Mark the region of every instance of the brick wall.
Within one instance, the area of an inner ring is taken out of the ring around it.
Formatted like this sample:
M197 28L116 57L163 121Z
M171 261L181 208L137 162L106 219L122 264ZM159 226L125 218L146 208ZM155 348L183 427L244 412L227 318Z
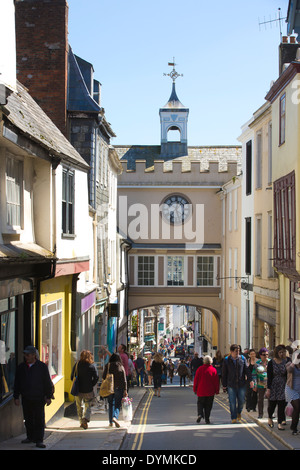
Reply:
M65 136L66 134L67 81L68 20L68 6L66 0L16 0L16 39L17 61L17 79L28 88L30 94L53 121Z

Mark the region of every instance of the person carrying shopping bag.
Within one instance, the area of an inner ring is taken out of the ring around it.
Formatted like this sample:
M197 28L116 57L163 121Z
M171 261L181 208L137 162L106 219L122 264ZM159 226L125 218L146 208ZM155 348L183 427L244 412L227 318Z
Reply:
M107 397L108 400L109 426L112 427L114 423L116 427L119 428L120 424L118 420L122 403L122 398L127 396L127 383L125 369L120 358L119 354L112 354L109 361L106 365L104 369L103 376L104 381L108 372L113 375L114 388L114 392Z

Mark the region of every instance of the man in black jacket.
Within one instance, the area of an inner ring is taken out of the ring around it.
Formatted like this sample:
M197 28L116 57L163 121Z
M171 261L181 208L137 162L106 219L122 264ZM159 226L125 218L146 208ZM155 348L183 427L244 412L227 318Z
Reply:
M233 423L241 422L241 413L244 406L247 382L250 383L250 387L252 388L254 384L251 380L252 376L245 359L244 356L239 356L239 348L237 344L233 344L230 348L230 354L223 362L222 378L223 386L223 390L228 392L232 424Z
M42 448L46 447L43 441L44 437L45 419L45 413L44 408L45 404L50 405L53 394L53 386L47 365L38 360L36 347L28 346L24 351L25 361L18 366L16 372L14 388L14 399L16 406L20 405L19 395L22 399L22 405L27 437L22 443L26 443L35 442L37 447Z
M191 370L193 378L195 377L197 369L201 366L203 365L203 359L201 358L199 358L199 356L197 352L195 352L194 357L191 362Z

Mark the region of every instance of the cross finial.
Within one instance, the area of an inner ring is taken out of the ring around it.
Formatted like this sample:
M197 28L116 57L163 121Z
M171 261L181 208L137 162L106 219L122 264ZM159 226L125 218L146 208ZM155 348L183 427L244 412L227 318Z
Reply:
M173 82L174 84L175 82L175 80L179 77L184 75L182 74L178 74L176 70L175 69L175 65L178 65L175 63L175 59L173 56L173 62L169 62L168 65L173 67L172 71L168 74L165 73L162 75L166 76L170 76L172 78Z

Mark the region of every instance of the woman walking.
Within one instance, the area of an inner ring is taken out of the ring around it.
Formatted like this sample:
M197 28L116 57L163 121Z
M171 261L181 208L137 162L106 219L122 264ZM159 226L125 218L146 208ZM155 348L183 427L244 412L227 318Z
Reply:
M94 397L94 393L93 388L97 383L99 378L92 354L89 350L83 350L80 355L80 359L74 366L71 375L71 381L76 376L78 380L79 395L75 397L75 399L78 417L79 417L80 425L83 429L87 429L91 414L91 405Z
M291 428L293 436L298 434L297 426L298 426L300 410L300 366L299 362L300 358L300 352L298 349L294 354L293 361L286 364L287 371L286 396L286 401L291 403L293 408Z
M219 379L216 368L212 364L212 358L209 356L205 356L203 362L205 363L197 369L196 374L194 379L193 390L198 397L197 404L198 417L197 418L197 423L199 423L204 416L206 424L210 424L210 415L213 404L214 396L215 394L219 394Z
M109 426L112 427L114 423L117 428L120 428L120 424L118 420L121 407L122 403L122 398L127 396L127 383L125 369L122 363L121 357L117 354L112 354L109 361L106 365L104 369L103 376L103 380L105 379L109 369L109 373L113 375L114 379L114 393L108 396L109 414Z
M246 401L246 408L248 412L251 411L256 411L257 399L257 360L256 353L254 349L250 349L249 354L249 358L247 361L249 371L250 370L254 384L253 388L250 387L249 383L247 384Z
M285 408L286 404L285 397L285 389L287 377L286 367L285 350L281 345L275 347L274 352L274 358L269 361L267 369L267 387L266 396L269 400L268 411L268 424L272 429L274 426L272 418L277 404L278 424L278 430L284 430L283 422L285 422Z
M151 370L153 378L154 391L154 395L160 397L161 385L162 381L163 365L163 358L161 354L157 352L154 356L153 361L151 365Z
M257 376L257 395L258 415L258 419L262 419L264 410L264 400L267 387L267 368L269 360L268 356L268 352L267 348L261 348L259 351L259 355L260 359L257 362L257 370L256 368Z

